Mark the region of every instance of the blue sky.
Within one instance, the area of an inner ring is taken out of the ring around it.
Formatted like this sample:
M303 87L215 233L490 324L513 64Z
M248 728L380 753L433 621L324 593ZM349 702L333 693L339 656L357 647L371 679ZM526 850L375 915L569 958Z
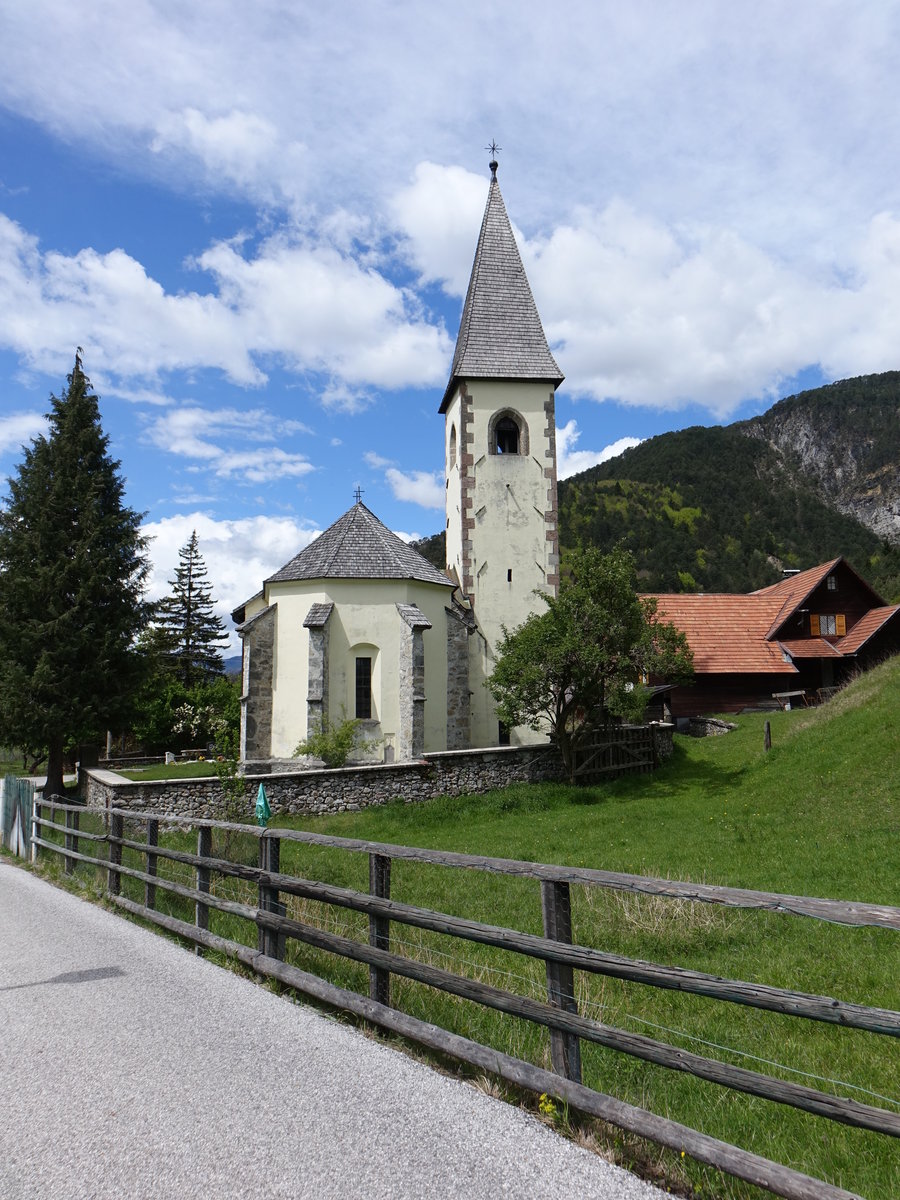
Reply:
M564 20L533 0L443 5L374 0L329 6L300 2L178 4L0 0L5 69L0 78L0 476L10 474L81 346L133 507L147 514L155 596L163 592L181 546L196 527L221 610L226 613L351 504L356 485L379 517L403 535L427 535L443 527L441 399L486 195L490 140L500 143L500 183L548 336L566 379L557 396L561 475L585 468L633 438L753 415L801 386L900 366L900 107L896 103L900 3L757 0L570 2Z

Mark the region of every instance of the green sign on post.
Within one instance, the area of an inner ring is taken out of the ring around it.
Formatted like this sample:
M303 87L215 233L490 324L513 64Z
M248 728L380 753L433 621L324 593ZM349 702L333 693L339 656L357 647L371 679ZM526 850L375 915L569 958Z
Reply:
M265 828L271 815L271 810L268 802L264 784L260 782L256 804L256 814L257 824Z

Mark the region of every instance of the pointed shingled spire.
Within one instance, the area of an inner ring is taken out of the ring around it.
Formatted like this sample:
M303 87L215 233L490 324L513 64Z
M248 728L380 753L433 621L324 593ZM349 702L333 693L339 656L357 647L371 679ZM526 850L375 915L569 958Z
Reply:
M490 165L492 177L459 331L450 377L440 411L445 411L458 381L463 378L548 380L555 388L564 378L550 350L516 244L496 177L497 164L495 159Z

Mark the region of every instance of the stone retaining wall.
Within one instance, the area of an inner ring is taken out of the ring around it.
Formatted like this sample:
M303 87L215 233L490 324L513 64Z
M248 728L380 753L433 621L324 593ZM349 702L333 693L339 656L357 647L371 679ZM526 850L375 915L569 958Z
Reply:
M538 782L563 779L562 763L553 745L546 745L438 752L416 761L336 769L299 770L287 764L273 764L265 773L245 775L246 819L253 821L258 786L263 781L273 816L284 813L308 815L353 811L399 799L411 804L444 795L478 794L520 782ZM216 778L151 781L130 781L108 770L88 769L82 773L81 791L89 808L120 808L190 817L217 819L222 818L222 792ZM653 726L658 762L672 753L672 726Z
M553 746L528 746L445 752L429 755L420 761L349 768L282 772L245 777L246 817L252 821L259 782L264 782L271 813L318 814L358 810L399 798L410 804L443 795L480 793L518 782L536 782L562 778L562 765ZM91 769L84 773L83 795L89 808L121 808L191 817L221 818L222 800L218 779L128 781L110 771Z

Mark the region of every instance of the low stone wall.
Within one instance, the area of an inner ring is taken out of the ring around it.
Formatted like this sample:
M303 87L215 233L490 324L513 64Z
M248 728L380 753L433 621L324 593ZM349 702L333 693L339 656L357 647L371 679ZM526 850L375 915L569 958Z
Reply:
M264 782L267 798L273 815L284 813L309 815L358 810L399 798L410 804L445 795L481 793L517 782L536 782L563 778L562 764L553 746L547 745L444 752L430 755L419 761L350 768L281 772L245 777L246 817L252 821L259 782ZM84 772L83 794L89 808L121 808L182 816L214 819L221 816L222 800L218 779L193 779L154 781L130 781L109 771L94 769Z
M674 742L673 737L675 730L674 724L667 722L650 722L653 733L657 760L661 762L671 757L674 751Z
M314 815L357 810L399 799L412 804L445 795L479 794L515 783L559 780L564 777L562 763L553 745L521 746L433 753L417 761L336 769L275 769L279 764L265 764L265 772L245 775L246 820L253 821L258 785L263 781L272 814ZM110 771L94 768L82 772L81 792L89 808L119 808L189 817L217 819L222 817L222 792L217 778L150 781L130 781ZM672 725L653 725L657 762L672 754Z
M719 736L727 733L737 728L736 724L715 718L691 717L689 724L689 732L690 736L699 738L709 736Z

